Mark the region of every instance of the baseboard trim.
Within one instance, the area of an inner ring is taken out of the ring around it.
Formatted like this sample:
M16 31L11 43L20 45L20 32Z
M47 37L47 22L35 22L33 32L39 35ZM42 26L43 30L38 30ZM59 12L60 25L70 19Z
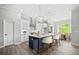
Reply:
M74 46L79 46L79 44L74 43L70 43Z
M23 43L21 42L17 42L19 43L14 43L14 45L17 45Z
M14 45L17 45L23 43L23 42L17 42L19 43L14 43ZM0 48L2 48L6 46L4 45L5 46L0 46ZM25 42L27 41L23 41Z

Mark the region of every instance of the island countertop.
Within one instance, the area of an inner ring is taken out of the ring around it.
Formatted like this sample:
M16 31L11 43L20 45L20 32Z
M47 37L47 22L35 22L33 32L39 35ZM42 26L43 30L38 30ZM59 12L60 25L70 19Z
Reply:
M54 36L54 34L52 33L47 33L49 34L44 34L37 36L39 35L30 35L28 36L39 38L44 38L52 36Z

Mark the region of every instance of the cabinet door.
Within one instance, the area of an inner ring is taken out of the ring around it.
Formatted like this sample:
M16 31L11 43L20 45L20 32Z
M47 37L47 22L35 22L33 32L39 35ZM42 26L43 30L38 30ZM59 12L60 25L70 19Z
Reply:
M29 38L29 48L33 49L33 39L30 35Z
M38 47L39 45L39 48L43 48L43 45L41 37L40 40L39 38L35 38L34 40L33 38L33 49L38 49ZM37 41L39 40L39 42Z
M34 38L33 41L33 49L37 49L38 47L38 39Z

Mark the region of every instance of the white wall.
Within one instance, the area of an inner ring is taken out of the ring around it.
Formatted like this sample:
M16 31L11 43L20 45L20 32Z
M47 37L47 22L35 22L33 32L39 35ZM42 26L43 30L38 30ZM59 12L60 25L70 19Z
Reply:
M72 23L71 21L72 25L72 39L71 40L72 44L79 46L79 7L75 8L72 12Z
M3 22L1 16L0 19L0 46L1 48L4 44L3 35Z

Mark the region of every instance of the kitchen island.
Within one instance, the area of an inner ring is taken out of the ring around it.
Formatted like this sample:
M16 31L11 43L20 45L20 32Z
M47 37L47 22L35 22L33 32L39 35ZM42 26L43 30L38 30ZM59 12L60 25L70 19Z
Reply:
M40 35L39 36L35 35L29 35L29 48L34 49L32 50L36 49L38 54L39 54L39 49L42 48L43 48L44 44L43 46L42 40L47 37L53 37L55 35L51 33L48 34Z

